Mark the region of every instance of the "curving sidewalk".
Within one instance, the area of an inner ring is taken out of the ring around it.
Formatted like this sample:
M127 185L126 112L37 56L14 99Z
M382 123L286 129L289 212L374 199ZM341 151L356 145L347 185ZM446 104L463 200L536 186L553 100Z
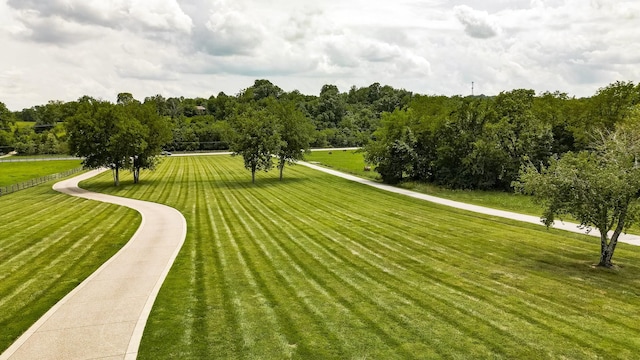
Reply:
M156 297L186 237L186 219L176 209L160 204L90 192L79 188L78 183L105 170L94 170L73 178L56 183L53 188L60 192L87 199L111 203L131 208L141 213L142 223L129 242L117 253L47 312L0 356L0 360L19 359L135 359L146 322Z
M331 169L301 161L298 164L336 176L352 181L367 185L379 189L435 203L460 209L488 215L541 225L540 217L522 214L474 205L436 197L380 183ZM587 234L585 229L574 223L555 221L553 227L557 229L560 229L576 233ZM629 234L621 234L618 240L620 242L640 246L640 236ZM600 237L600 232L596 229L592 229L587 235Z

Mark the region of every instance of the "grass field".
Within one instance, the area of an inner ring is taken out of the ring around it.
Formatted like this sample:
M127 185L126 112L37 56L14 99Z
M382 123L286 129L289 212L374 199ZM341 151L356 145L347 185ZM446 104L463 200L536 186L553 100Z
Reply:
M141 219L135 211L120 207L75 198L55 192L51 188L55 180L35 187L0 197L2 216L0 223L0 354L21 334L56 303L116 252L133 234Z
M529 196L498 191L487 191L453 190L430 184L411 182L400 183L400 187L427 194L458 201L499 209L506 210L533 215L538 215L542 213L542 208L534 203ZM340 150L336 151L314 151L305 155L305 160L310 162L315 163L347 173L374 180L381 180L379 174L372 169L371 171L364 171L364 167L367 165L364 160L364 153L359 151L351 150L344 151Z
M500 191L464 190L454 190L431 184L407 181L398 185L399 187L426 194L456 201L529 215L540 216L543 212L543 208L534 202L531 196ZM306 160L311 161L330 168L362 177L380 181L378 174L374 172L367 172L363 171L365 165L363 152L352 151L333 151L331 155L326 151L315 151L310 154L306 155ZM634 223L627 231L633 234L640 234L640 223ZM578 222L572 216L566 215L561 220L571 222Z
M78 158L71 155L65 154L44 154L30 155L26 155L18 154L6 159L9 160L32 160L53 159L57 160L64 159L73 160L77 160ZM1 160L6 160L4 159L0 159Z
M325 166L354 175L375 180L380 180L379 174L371 169L369 172L364 170L365 165L364 153L353 150L336 150L332 151L313 151L310 153L305 154L305 160L314 163L318 163Z
M400 187L427 194L457 201L504 210L512 211L532 215L539 215L543 212L541 207L533 203L531 197L523 195L498 191L460 190L453 190L430 184L411 182L400 183ZM379 180L379 175L374 171L367 172L363 171L365 165L363 153L351 150L349 151L333 151L330 156L327 151L315 151L310 154L306 155L305 159L341 171L362 177Z
M143 337L139 359L177 358L184 359L223 358L302 359L505 358L625 359L635 357L640 346L640 325L636 315L640 307L640 248L620 244L615 257L619 270L606 270L592 267L598 256L597 239L460 211L383 192L299 166L285 169L285 181L277 182L277 172L260 173L254 186L239 157L211 156L166 159L154 173L143 172L141 184L134 186L126 173L121 187L115 189L108 174L84 182L86 188L168 204L182 211L188 222L187 240L158 296Z
M49 175L80 167L81 165L81 160L76 159L74 160L38 161L20 162L0 162L0 186L5 186L19 183L25 181L43 176Z

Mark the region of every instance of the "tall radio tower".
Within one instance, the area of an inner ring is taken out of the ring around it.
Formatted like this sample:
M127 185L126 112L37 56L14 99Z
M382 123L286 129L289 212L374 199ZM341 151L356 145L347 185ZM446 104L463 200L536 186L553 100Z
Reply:
M474 96L474 83L472 80L471 87L472 96Z

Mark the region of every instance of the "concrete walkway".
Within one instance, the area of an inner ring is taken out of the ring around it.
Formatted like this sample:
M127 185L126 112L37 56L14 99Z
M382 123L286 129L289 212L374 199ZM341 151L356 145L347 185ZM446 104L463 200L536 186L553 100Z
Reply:
M305 162L297 162L298 164L336 176L383 190L408 196L419 199L468 211L530 223L539 225L543 225L540 220L539 216L524 215L517 213L489 208L455 201L436 197L380 183L371 180L365 179L320 166ZM576 233L587 234L585 230L574 223L555 221L553 226L554 228L569 231ZM622 234L619 238L619 242L640 246L640 236L628 234ZM600 237L600 232L596 229L592 229L588 234L589 235Z
M46 313L0 356L0 360L23 359L135 359L146 322L158 292L186 237L186 220L179 211L165 205L89 192L78 188L78 182L96 175L101 171L92 171L55 184L53 189L73 196L121 205L134 209L142 214L142 223L130 241L116 254Z

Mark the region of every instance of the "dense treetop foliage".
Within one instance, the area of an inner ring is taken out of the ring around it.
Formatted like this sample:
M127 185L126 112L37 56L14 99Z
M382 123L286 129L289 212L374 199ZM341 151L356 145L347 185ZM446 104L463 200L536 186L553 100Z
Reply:
M364 87L352 87L344 93L332 84L323 85L318 95L305 95L297 91L286 92L266 79L259 79L251 86L231 96L222 92L205 98L165 97L159 94L137 101L130 93L122 92L116 100L117 104L139 103L154 109L155 114L167 120L171 131L170 141L162 147L168 151L202 151L230 149L237 138L237 121L250 111L256 114L285 109L291 113L281 118L279 123L291 116L305 119L313 128L308 140L311 147L365 146L367 158L385 181L398 182L407 179L431 182L453 188L509 189L524 164L548 165L551 159L565 153L586 150L592 143L595 130L613 130L617 124L626 120L640 101L640 86L630 82L615 82L599 90L590 98L576 98L560 92L536 94L533 90L519 89L502 92L495 96L451 96L421 95L377 83ZM66 102L54 101L12 113L0 105L0 153L13 149L23 154L69 152L69 137L63 124L83 111L80 105L90 97L85 96L77 101ZM288 130L292 126L274 125Z
M122 92L118 97L117 104L85 97L79 100L76 114L67 119L66 124L68 143L71 154L84 158L83 165L89 168L109 167L113 170L115 185L119 184L119 170L127 169L132 171L134 175L134 182L138 182L141 169L152 169L155 164L155 157L160 154L162 146L170 140L171 134L168 120L158 115L153 107L148 104L141 104L128 94Z
M640 87L629 83L617 82L599 90L592 98L575 99L561 93L545 93L537 97L532 90L518 89L501 93L494 97L475 96L471 97L413 96L406 109L400 109L383 115L381 126L374 132L372 140L365 147L367 158L376 168L387 182L398 182L406 178L431 182L453 188L484 189L510 189L522 166L531 163L538 167L548 164L551 159L565 153L585 150L594 142L594 134L598 131L612 131L617 124L627 120L640 100Z

